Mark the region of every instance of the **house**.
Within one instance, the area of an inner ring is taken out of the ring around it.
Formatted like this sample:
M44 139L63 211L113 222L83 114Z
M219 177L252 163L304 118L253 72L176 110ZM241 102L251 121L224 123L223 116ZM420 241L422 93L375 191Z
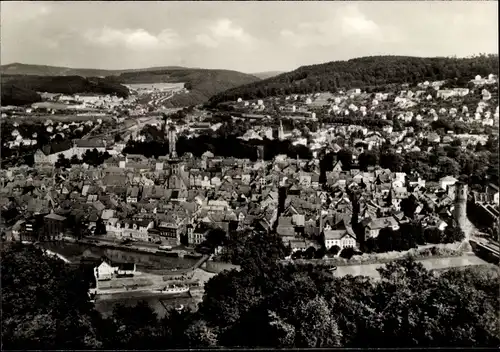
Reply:
M46 215L44 218L44 224L45 234L50 238L58 237L62 235L65 229L66 218L63 216L58 215L54 213L53 213Z
M486 187L486 193L492 196L493 202L497 204L498 206L499 202L499 187L491 183Z
M138 187L132 187L127 189L127 195L126 202L129 203L138 203L139 189Z
M345 248L353 248L357 246L356 236L352 229L350 225L346 225L342 220L341 226L337 226L337 229L330 229L328 228L323 231L323 234L325 243L325 247L327 250L334 246L338 246L341 250Z
M397 221L394 217L390 216L391 217L386 217L371 219L368 221L365 227L365 238L370 238L370 237L374 238L378 237L380 230L385 228L389 228L395 231L399 229L399 225Z
M91 150L95 149L99 152L105 153L106 149L106 144L104 140L100 139L94 139L92 140L78 140L74 141L73 148L73 155L75 155L80 158L88 151L93 151Z
M342 164L340 160L338 161L336 161L333 167L332 171L335 172L341 172L342 170Z
M206 239L210 229L203 225L201 225L192 231L188 231L188 243L189 245L193 245L195 246L201 244ZM187 225L191 227L193 226L189 225Z
M46 163L51 164L55 164L59 158L59 154L62 154L65 158L70 159L73 154L73 149L70 141L66 141L59 143L53 143L49 145L44 146L40 149L35 152L34 158L35 164L44 164Z
M167 243L172 244L170 245L176 246L180 245L181 241L181 236L183 228L181 220L173 217L169 217L166 221L161 221L159 225L156 228L159 232L160 237L166 239Z
M440 187L444 190L447 190L449 186L455 185L458 181L457 179L451 176L447 176L440 179L439 182Z
M100 281L109 280L115 277L118 277L124 275L134 275L136 271L136 267L135 263L119 263L113 262L107 258L104 258L101 264L94 268L94 274L96 281Z
M126 220L120 221L115 218L110 218L106 223L106 228L107 232L115 233L116 237L124 239L126 238L130 239L134 239L146 242L151 241L151 237L149 235L148 230L154 227L154 223L151 219L133 220Z

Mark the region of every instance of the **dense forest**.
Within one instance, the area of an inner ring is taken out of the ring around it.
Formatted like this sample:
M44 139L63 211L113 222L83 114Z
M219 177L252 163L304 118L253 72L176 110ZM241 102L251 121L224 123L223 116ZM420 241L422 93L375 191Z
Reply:
M7 82L1 84L1 102L2 106L6 106L11 105L18 106L27 105L42 101L41 97L36 91L18 86L15 82Z
M288 251L276 234L253 234L248 240L248 250L241 252L241 269L223 272L206 282L203 300L196 312L185 309L179 312L171 308L162 319L144 301L134 307L116 306L111 316L105 319L97 313L86 292L93 282L92 269L81 265L67 265L31 246L19 244L2 247L2 349L128 349L156 349L160 346L165 349L223 347L319 348L324 347L391 348L432 347L497 347L500 342L498 312L500 300L498 296L499 270L494 265L450 270L439 275L425 269L422 264L410 258L401 259L387 264L379 269L380 280L359 276L336 277L324 267L294 263L277 264Z
M396 83L400 84L405 83L414 84L425 81L459 78L472 79L477 75L485 76L491 73L497 73L499 68L498 61L498 55L485 55L471 58L447 58L443 57L429 58L398 56L378 56L358 58L346 61L337 61L321 64L301 67L296 70L264 80L235 88L214 96L209 100L212 106L225 101L234 101L239 98L248 99L253 99L276 95L313 93L323 91L330 91L334 92L341 89L359 88L367 90L373 87L379 87Z
M128 97L129 91L126 87L122 85L107 79L97 78L86 78L78 76L32 76L10 75L2 75L2 103L5 104L3 100L14 102L18 105L25 105L33 103L34 95L38 92L58 93L71 95L81 93L90 93L115 95L121 97Z

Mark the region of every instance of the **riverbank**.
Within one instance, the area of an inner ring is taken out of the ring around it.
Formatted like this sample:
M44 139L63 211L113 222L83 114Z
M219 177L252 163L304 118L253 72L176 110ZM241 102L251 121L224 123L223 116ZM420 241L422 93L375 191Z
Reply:
M465 255L465 251L461 249L459 244L455 243L453 244L437 245L421 247L401 252L396 251L381 253L366 254L355 256L349 259L339 257L319 259L304 259L288 260L284 262L293 262L301 264L331 265L339 267L344 266L379 264L386 264L395 260L407 257L411 257L416 260L428 259L437 258L435 259L444 258L459 257ZM469 253L468 255L473 255L473 253Z
M423 264L426 269L434 271L443 271L452 268L472 266L483 265L488 265L488 263L478 257L471 255L466 255L458 257L438 258L429 258L417 260L419 262ZM340 277L348 275L357 276L368 276L377 279L381 278L377 270L377 269L385 265L385 263L379 263L375 264L368 264L345 266L338 266L334 273L335 276Z
M204 286L207 281L216 275L205 271L201 269L194 269L190 281L196 281L199 286L190 288L189 293L171 294L167 294L159 292L155 292L151 287L141 287L134 290L125 291L121 290L113 291L102 291L96 298L95 305L97 310L104 316L109 316L112 312L114 307L119 304L127 306L133 306L142 301L146 302L160 317L164 316L169 309L182 305L194 311L198 309L198 304L202 301L204 293ZM158 279L156 287L160 287L162 282Z

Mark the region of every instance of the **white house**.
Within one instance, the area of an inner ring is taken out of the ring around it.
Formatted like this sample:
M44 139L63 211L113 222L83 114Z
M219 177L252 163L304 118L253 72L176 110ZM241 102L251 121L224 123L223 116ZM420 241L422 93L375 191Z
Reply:
M346 230L324 230L325 246L327 250L334 246L338 246L341 250L348 247L352 248L356 247L356 238Z
M135 263L114 263L105 257L102 263L98 266L94 268L94 274L96 281L100 281L109 280L115 277L122 275L133 275L136 271L136 267Z
M449 186L451 186L455 184L455 183L459 181L455 178L451 176L448 176L441 178L439 181L440 186L442 189L447 190Z

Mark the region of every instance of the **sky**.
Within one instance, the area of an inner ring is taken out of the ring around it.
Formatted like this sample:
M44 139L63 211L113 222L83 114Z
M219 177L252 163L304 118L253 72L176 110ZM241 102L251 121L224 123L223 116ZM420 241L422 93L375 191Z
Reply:
M176 66L227 69L250 73L269 71L290 71L300 66L373 55L448 56L463 57L481 53L498 53L498 1L405 1L249 2L220 2L216 1L190 2L31 2L1 2L1 64L22 63L87 68L112 69L142 68L158 66Z

